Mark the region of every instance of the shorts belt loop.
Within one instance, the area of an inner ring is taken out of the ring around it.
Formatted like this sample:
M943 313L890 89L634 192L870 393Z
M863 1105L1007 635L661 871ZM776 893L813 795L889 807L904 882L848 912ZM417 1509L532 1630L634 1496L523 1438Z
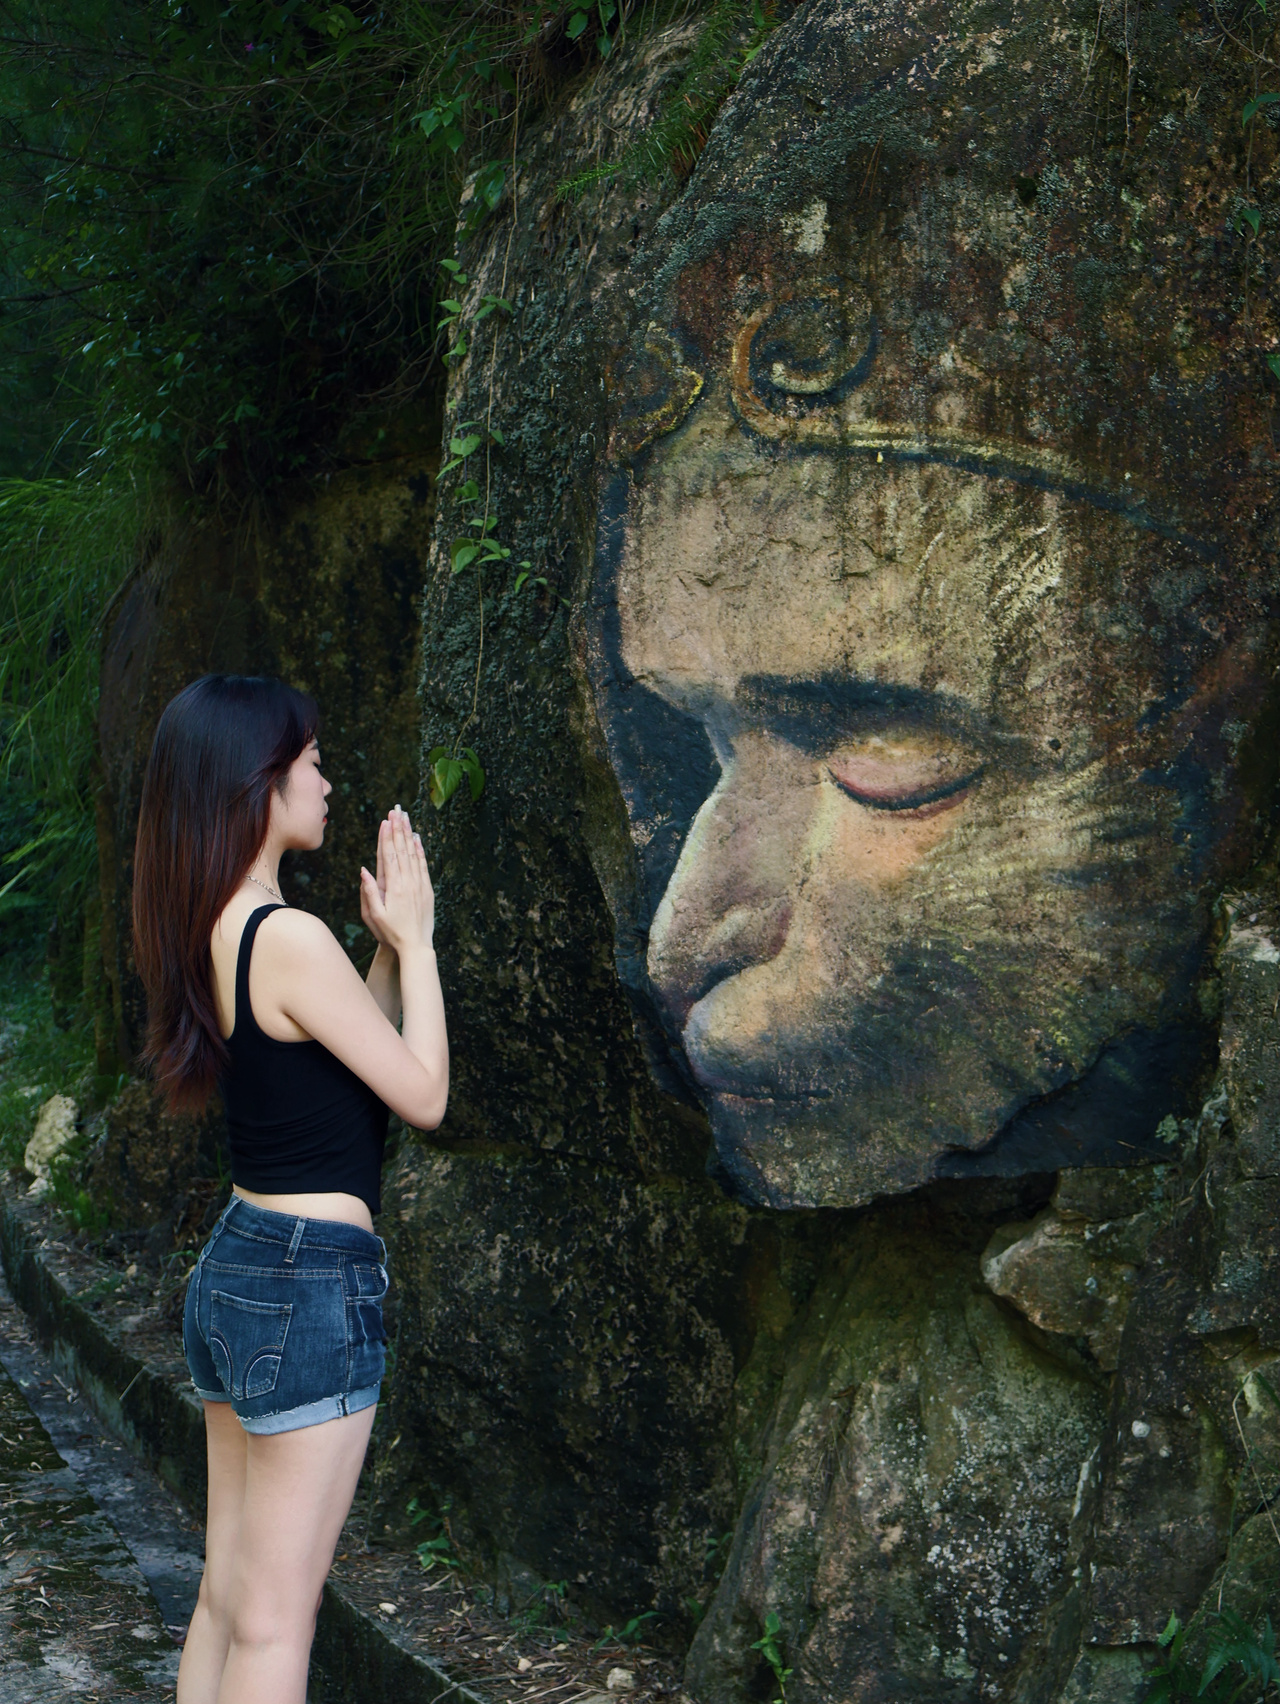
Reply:
M292 1263L305 1231L307 1220L303 1217L299 1217L296 1222L292 1237L285 1259L285 1263Z

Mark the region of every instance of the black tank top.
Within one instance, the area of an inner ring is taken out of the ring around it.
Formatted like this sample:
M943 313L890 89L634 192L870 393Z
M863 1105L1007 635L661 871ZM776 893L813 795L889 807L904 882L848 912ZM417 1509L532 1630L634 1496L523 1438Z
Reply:
M254 939L264 917L281 906L267 905L253 912L244 926L237 959L234 1028L227 1042L231 1063L219 1082L226 1111L233 1183L261 1194L343 1191L364 1200L375 1215L380 1209L380 1174L388 1120L388 1108L362 1080L318 1041L284 1042L265 1035L253 1016L249 991L249 970Z

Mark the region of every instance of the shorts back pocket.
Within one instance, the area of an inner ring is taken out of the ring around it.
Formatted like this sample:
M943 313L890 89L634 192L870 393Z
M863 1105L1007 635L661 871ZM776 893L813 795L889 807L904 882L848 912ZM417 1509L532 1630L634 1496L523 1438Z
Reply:
M233 1399L247 1399L266 1395L275 1388L294 1304L262 1303L217 1290L211 1291L209 1346L221 1381Z

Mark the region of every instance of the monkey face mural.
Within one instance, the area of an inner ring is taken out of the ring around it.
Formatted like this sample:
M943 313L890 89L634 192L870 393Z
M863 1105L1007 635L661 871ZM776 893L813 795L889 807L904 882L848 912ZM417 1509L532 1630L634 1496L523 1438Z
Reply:
M1128 1163L1162 1149L1155 1133L1206 1064L1194 993L1214 879L1228 861L1240 811L1235 766L1255 642L1223 620L1224 558L1126 477L1059 452L1048 430L989 425L991 380L952 343L921 357L908 314L850 237L827 242L829 207L817 200L760 233L738 234L678 277L666 323L650 323L619 373L613 473L602 503L590 653L594 700L626 807L644 891L618 903L619 958L662 1080L682 1083L708 1108L722 1168L742 1195L774 1205L849 1205L938 1176L1046 1170L1074 1162Z

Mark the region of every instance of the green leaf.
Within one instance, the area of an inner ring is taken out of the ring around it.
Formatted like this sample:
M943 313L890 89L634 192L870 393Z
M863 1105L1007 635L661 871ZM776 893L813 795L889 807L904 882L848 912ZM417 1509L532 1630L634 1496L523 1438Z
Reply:
M566 30L566 34L570 40L577 40L586 28L588 20L588 15L584 10L571 14Z
M480 445L481 439L478 434L468 433L464 435L451 437L449 447L451 454L464 459L470 456Z
M465 283L466 279L462 272L461 264L453 258L442 258L439 263L442 268L459 278L460 282Z
M445 755L437 758L429 767L429 797L432 804L437 810L442 809L462 782L466 773L463 764L457 759Z
M1180 1629L1181 1624L1176 1612L1171 1612L1168 1622L1163 1630L1157 1637L1157 1644L1162 1648L1167 1647L1174 1638Z
M471 748L462 748L461 765L466 774L473 802L478 801L485 784L485 773L476 752Z
M477 501L481 493L476 479L467 479L459 488L456 494L457 500L464 503Z
M491 211L496 207L501 198L505 184L505 166L499 162L491 162L480 169L476 176L475 185L476 193Z
M1261 108L1280 102L1280 92L1268 92L1255 97L1247 102L1242 112L1242 128L1248 125Z
M474 560L480 552L482 546L477 542L463 538L454 541L450 550L452 571L455 575L465 570Z
M1256 237L1259 233L1261 222L1261 214L1259 210L1254 208L1240 208L1236 216L1237 229L1243 229L1243 224L1247 223Z

